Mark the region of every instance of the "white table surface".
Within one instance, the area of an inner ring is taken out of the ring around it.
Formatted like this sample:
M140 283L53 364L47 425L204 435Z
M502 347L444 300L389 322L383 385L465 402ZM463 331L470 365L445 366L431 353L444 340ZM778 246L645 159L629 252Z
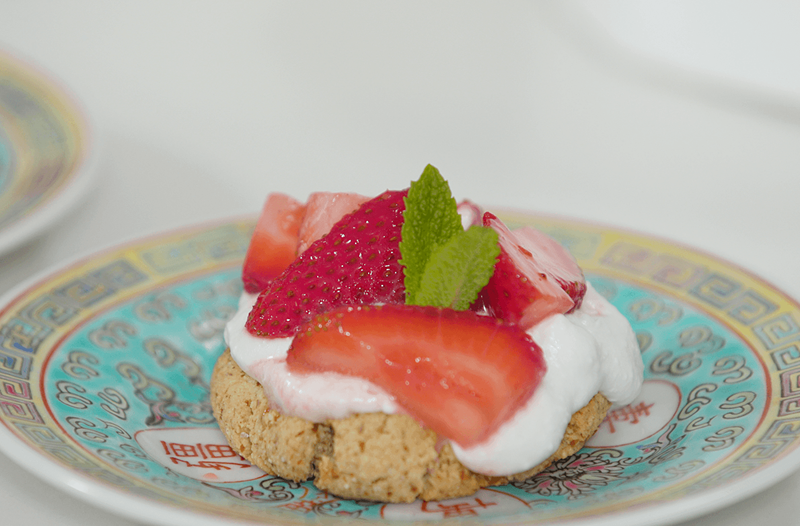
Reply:
M629 2L560 2L406 2L389 5L370 2L58 2L0 0L0 49L11 52L63 80L90 111L97 125L101 148L96 185L81 206L44 235L0 259L0 294L28 277L74 256L134 237L200 221L257 212L267 192L278 190L303 198L312 190L345 190L371 194L408 185L428 162L438 166L459 197L470 197L484 204L538 210L636 229L699 247L749 269L799 299L797 262L800 216L800 92L779 70L799 71L784 47L800 40L774 38L787 25L777 2L733 2L737 15L705 28L717 38L683 41L679 53L668 56L655 37L674 38L668 27L651 33L648 43L630 25L643 21L658 26L658 16L633 17ZM43 482L0 454L1 524L78 525L134 524L89 506ZM800 499L800 474L794 474L770 489L691 524L705 526L794 523ZM744 40L755 56L771 57L771 74L733 56ZM698 4L696 13L683 2L685 20L707 21L715 2ZM692 45L702 59L688 65L679 58L693 56ZM773 16L750 17L765 5ZM702 64L724 64L715 71Z

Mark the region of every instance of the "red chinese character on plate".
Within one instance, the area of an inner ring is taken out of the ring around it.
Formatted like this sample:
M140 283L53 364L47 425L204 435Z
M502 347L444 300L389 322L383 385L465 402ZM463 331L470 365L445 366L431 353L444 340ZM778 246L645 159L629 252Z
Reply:
M635 405L631 404L618 409L614 409L608 413L604 421L609 426L609 430L612 434L616 432L615 422L627 422L632 425L636 425L640 422L640 418L650 416L650 410L653 406L653 403L647 404L643 401Z
M229 445L218 428L204 428L182 428L148 429L138 432L135 438L144 451L157 461L175 472L194 479L209 482L241 482L262 478L266 473L251 464Z
M421 510L427 513L442 513L444 518L471 516L478 516L478 509L484 509L490 506L495 506L496 502L488 502L484 503L480 498L475 498L471 501L463 501L450 504L445 504L440 502L434 503L423 502Z
M589 447L614 447L631 444L647 439L651 437L668 425L677 412L681 399L679 388L674 383L664 380L649 379L645 381L638 397L631 403L625 406L612 408L608 413L594 436L585 444Z

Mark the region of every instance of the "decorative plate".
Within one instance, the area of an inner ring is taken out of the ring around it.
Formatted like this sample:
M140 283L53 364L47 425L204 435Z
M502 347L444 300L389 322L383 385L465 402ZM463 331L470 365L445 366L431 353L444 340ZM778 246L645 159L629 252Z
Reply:
M491 524L664 524L706 513L765 488L800 467L800 308L796 302L748 272L693 249L629 232L515 212L500 214L510 225L534 224L569 246L595 286L630 319L643 352L646 382L640 398L628 406L613 409L585 449L524 482L483 490L471 497L440 502L391 505L341 499L306 484L265 475L231 450L216 426L208 403L209 377L216 358L223 350L222 328L235 309L240 290L240 265L254 224L250 220L203 226L139 241L80 260L27 284L0 302L0 448L31 472L91 503L136 520L157 524L218 525L219 521L282 524L441 520L447 518Z
M7 252L51 226L63 213L76 204L86 190L93 171L93 148L91 148L90 129L85 115L60 87L28 66L0 52L0 254Z

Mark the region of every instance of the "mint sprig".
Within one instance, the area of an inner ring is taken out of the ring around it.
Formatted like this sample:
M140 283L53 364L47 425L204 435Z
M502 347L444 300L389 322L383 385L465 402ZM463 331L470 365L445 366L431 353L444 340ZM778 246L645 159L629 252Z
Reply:
M405 202L404 221L401 231L401 241L399 246L401 253L400 264L405 267L404 283L406 290L406 304L416 304L416 296L419 291L424 270L432 252L445 243L454 235L463 229L455 200L452 196L449 185L434 166L428 164L417 181L412 182Z
M491 229L479 226L473 226L466 231L462 231L453 236L449 241L435 250L426 265L418 292L415 299L417 305L425 305L451 308L457 310L466 310L475 300L479 292L488 282L494 271L496 260L500 252L497 233Z
M461 310L467 309L492 276L497 258L500 252L497 233L491 228L475 226L464 232L455 200L452 196L449 186L435 167L428 165L418 180L412 183L405 201L404 223L401 232L401 263L404 267L406 295L406 304L445 307Z

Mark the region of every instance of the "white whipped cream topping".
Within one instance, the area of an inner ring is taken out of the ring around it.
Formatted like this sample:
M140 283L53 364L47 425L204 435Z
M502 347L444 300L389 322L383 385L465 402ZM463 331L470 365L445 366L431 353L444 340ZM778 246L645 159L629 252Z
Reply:
M629 323L619 311L589 285L581 308L569 315L553 315L539 323L528 332L542 350L548 367L542 382L524 407L498 429L487 441L469 448L461 448L457 443L451 443L456 457L469 469L484 474L502 476L522 472L535 466L546 459L557 450L573 413L584 407L598 391L616 405L624 405L634 400L638 395L643 379L643 364L637 341Z
M240 299L238 312L227 324L224 331L225 340L231 351L232 357L247 374L259 381L264 388L267 399L282 413L301 417L315 422L346 417L356 413L382 412L392 414L400 411L392 396L366 380L332 372L308 375L291 373L285 359L293 338L262 338L251 335L245 327L248 316L257 296L244 293Z
M638 394L642 384L643 363L635 336L628 322L615 308L589 285L581 308L568 315L553 315L540 323L528 332L543 351L548 370L533 395L523 407L483 443L467 448L451 442L456 457L468 468L479 473L502 476L526 471L548 458L559 446L572 414L584 406L599 391L615 405L629 404ZM317 422L367 412L402 413L392 396L366 380L334 373L294 374L287 369L286 357L292 338L271 339L252 336L244 327L256 295L243 295L238 313L225 327L225 338L233 358L246 373L261 383L269 400L282 412Z

